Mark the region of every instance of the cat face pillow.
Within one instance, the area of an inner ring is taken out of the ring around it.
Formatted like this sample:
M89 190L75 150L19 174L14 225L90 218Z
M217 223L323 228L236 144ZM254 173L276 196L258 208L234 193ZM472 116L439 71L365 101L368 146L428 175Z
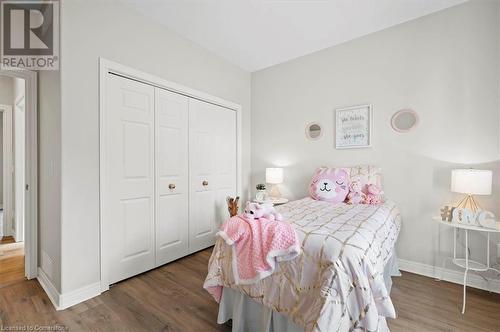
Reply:
M310 194L313 199L335 203L340 203L344 201L349 191L349 174L344 168L318 168L313 177L309 189Z

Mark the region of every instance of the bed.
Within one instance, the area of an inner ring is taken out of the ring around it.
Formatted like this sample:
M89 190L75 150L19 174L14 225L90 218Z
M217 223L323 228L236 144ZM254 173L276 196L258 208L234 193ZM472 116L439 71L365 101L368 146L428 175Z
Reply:
M391 200L379 205L350 205L343 203L337 204L305 198L277 207L286 221L292 223L301 242L302 254L292 261L280 262L276 272L252 285L236 285L232 271L232 249L222 239L218 239L209 262L209 270L204 287L222 286L223 290L219 308L218 323L233 319L233 331L352 331L357 330L380 331L388 330L385 317L396 318L395 310L389 295L390 285L390 275L396 273L394 249L401 225L399 210Z

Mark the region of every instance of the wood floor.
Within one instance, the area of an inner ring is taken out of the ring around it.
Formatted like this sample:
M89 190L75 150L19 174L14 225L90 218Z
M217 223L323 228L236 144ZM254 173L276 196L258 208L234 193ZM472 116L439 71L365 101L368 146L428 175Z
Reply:
M5 244L15 243L15 240L13 236L5 236L1 238L0 239L0 245Z
M23 243L15 243L14 237L3 237L0 241L0 288L5 287L13 283L25 280L24 259L24 247Z
M217 305L201 287L206 274L211 249L208 249L118 284L100 296L63 311L56 312L36 280L18 282L7 287L0 288L0 327L21 326L63 326L72 331L231 331L228 326L216 324ZM461 289L459 285L436 281L432 279L404 272L402 277L394 279L394 285L391 293L399 318L388 322L392 332L403 331L500 331L500 295L471 289L468 294L468 307L465 315L460 315Z

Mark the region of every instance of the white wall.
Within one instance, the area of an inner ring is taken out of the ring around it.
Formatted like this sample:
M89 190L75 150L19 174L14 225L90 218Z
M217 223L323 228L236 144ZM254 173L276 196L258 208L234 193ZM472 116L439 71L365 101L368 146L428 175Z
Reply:
M496 169L495 195L479 199L484 206L500 215L498 162L499 158L500 70L500 11L498 2L483 1L467 3L282 64L252 74L252 168L253 184L264 181L264 168L275 165L285 167L285 185L282 191L291 198L299 198L307 195L307 186L315 167L323 165L342 166L362 164L374 164L383 167L385 194L399 205L403 218L403 224L397 247L399 257L408 260L433 265L442 263L435 254L440 246L450 254L452 237L451 230L439 227L430 217L437 214L440 206L459 197L450 193L450 168L473 166ZM371 102L374 116L373 147L369 149L339 150L334 149L333 132L334 108ZM395 133L390 126L390 119L395 111L408 107L415 109L421 117L421 124L415 132L404 134ZM322 139L315 142L306 141L304 133L305 124L314 120L322 124L325 131ZM473 236L472 256L484 259L484 240Z
M24 241L24 228L25 176L25 99L25 83L24 79L14 78L14 89L13 93L14 99L13 105L14 129L14 197L15 221L14 225L15 237L16 242L20 242Z
M38 264L56 288L60 291L61 279L61 154L61 137L60 72L54 71L39 71L38 76L38 201L39 210L38 215L38 256Z
M250 74L144 17L128 7L122 5L117 1L102 1L75 0L62 2L61 55L61 105L62 151L61 178L62 269L61 292L65 293L100 281L99 254L99 183L98 70L98 58L103 57L242 105L243 109L244 187L248 185L250 167Z
M0 104L8 105L12 105L13 103L13 80L11 77L5 76L0 75Z

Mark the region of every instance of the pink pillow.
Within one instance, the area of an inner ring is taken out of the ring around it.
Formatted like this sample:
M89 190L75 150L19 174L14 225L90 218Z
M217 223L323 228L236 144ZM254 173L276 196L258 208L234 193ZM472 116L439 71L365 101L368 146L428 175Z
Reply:
M342 168L318 168L313 176L309 189L310 194L313 199L335 203L339 203L344 201L349 191L349 174L347 170Z

